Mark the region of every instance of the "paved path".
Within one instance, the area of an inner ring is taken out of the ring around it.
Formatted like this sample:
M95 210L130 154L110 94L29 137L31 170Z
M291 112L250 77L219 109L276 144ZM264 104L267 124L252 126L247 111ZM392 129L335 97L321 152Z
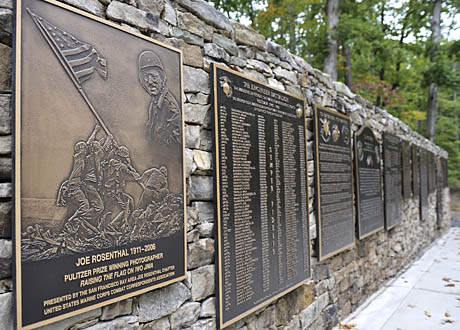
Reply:
M443 330L460 329L460 227L452 227L449 232L442 237L418 260L411 265L408 270L395 279L390 281L380 290L368 299L357 311L341 322L341 326L333 329L380 330Z

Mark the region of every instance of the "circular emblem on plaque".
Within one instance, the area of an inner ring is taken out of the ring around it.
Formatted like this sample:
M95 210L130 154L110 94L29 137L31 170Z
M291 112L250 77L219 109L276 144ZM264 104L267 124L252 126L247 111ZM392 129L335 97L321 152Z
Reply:
M224 93L227 97L231 97L233 92L231 85L231 82L228 77L224 76L219 79L220 83L220 87L221 87Z
M337 142L339 139L341 134L339 128L337 124L334 124L332 127L332 137L334 142Z
M357 152L359 161L362 161L364 158L363 146L361 141L358 141L357 144Z
M350 139L350 134L348 126L344 125L342 127L342 132L343 140L345 144L345 145L349 145Z
M297 118L301 119L300 118L302 117L303 113L303 109L301 105L302 104L297 104L296 107L296 114Z

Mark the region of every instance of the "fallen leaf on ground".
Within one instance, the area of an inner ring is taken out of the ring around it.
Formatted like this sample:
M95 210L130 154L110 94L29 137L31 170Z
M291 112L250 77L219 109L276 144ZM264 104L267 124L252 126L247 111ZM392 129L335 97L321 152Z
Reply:
M355 328L356 326L356 324L352 323L348 324L339 325L339 328L345 330L351 330Z
M450 284L446 284L445 287L455 287L455 284L451 283Z
M431 317L431 314L429 312L425 311L424 313L427 317Z
M444 314L446 318L447 316L448 318L452 316L447 312Z
M444 277L442 280L446 282L449 282L451 279L448 277Z
M453 323L456 321L449 319L445 319L440 322L443 324L449 323Z
M457 300L460 301L460 297L456 297Z
M411 308L415 308L416 306L417 305L409 304L408 307Z

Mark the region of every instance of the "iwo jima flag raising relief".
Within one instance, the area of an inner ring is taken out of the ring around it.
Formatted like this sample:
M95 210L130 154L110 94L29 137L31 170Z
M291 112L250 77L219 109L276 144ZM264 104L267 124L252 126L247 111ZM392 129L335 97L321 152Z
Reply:
M15 206L17 328L34 328L184 279L186 274L184 154L182 101L182 61L180 52L69 7L52 2L24 0L18 2L16 47Z

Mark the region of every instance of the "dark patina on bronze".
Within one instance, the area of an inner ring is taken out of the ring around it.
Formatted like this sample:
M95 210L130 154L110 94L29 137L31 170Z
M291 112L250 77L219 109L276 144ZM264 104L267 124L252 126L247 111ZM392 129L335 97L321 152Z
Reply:
M356 182L357 224L358 238L362 239L380 230L384 227L384 218L382 192L382 181L381 166L382 162L380 146L371 128L367 126L364 126L355 134L354 143L355 174Z
M217 234L216 242L217 318L218 328L224 328L301 285L311 276L310 261L307 180L307 158L304 101L296 96L280 91L219 65L212 65L212 70L215 135L216 202Z
M402 222L402 179L401 156L401 139L394 135L385 132L383 136L384 172L384 187L385 195L384 193L385 209L385 229L388 230L392 228L396 225Z
M315 105L314 109L315 121L315 158L316 178L315 191L316 211L318 223L317 230L318 243L317 247L319 259L323 260L349 248L353 247L355 243L353 207L353 183L350 117L322 106Z

